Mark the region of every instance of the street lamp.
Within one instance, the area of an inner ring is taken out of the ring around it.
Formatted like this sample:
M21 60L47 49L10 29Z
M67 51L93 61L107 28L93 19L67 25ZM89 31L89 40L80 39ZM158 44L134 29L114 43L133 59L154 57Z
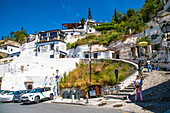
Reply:
M90 78L89 85L91 85L91 40L90 42L90 46L89 44L90 48L90 60L89 62L90 64L89 63L90 67L89 65L90 71Z
M57 88L57 96L58 94L58 81L59 77L58 74L59 70L57 69L56 71L57 75L56 76Z

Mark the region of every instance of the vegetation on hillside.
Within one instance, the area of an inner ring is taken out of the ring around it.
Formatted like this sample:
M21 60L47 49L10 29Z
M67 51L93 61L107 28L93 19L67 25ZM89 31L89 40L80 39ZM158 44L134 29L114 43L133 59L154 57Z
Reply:
M112 60L107 60L106 63L104 59L101 59L101 63L95 64L97 63L92 63L92 68L91 83L92 85L97 84L102 85L100 86L112 85L112 86L116 84L116 80L114 70L117 69L119 70L119 75L118 82L120 82L126 78L130 75L135 71L135 68L131 65L126 63L120 62L116 63L112 63ZM60 79L60 82L59 87L62 88L72 88L72 87L76 88L87 89L87 88L89 84L89 65L87 65L80 63L82 64L77 64L77 68L75 69L71 72L69 72L68 77L65 73L63 77L63 78Z
M139 33L145 30L147 27L145 24L145 22L147 22L151 20L156 14L159 11L163 9L163 4L162 0L146 0L145 3L145 4L141 9L140 11L131 8L127 10L126 14L122 14L121 11L117 12L115 8L114 14L112 18L112 22L108 23L104 23L99 25L100 26L94 26L96 30L101 31L102 33L102 34L98 36L94 35L90 35L83 39L79 40L77 40L77 42L71 44L67 44L67 49L74 48L78 46L79 45L89 44L90 41L93 44L102 44L107 46L108 45L112 42L117 40L124 41L126 40L126 38L134 34ZM131 33L129 32L130 30L131 32Z
M164 4L163 0L146 0L144 5L141 9L140 14L141 12L141 16L144 22L148 22L149 21L155 16L156 16L157 12L160 12L158 11L163 10L164 6Z
M22 31L15 31L17 32L11 31L10 35L6 36L3 36L2 39L11 40L15 41L21 44L21 45L25 43L25 38L29 36L30 35L28 35L26 30L23 30L23 26L21 30Z

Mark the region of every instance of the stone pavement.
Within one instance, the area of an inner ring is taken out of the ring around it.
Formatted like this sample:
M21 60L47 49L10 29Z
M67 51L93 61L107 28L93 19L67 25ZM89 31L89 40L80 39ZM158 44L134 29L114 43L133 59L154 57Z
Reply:
M169 86L170 78L170 72L158 71L154 70L153 72L145 72L146 77L143 82L143 92L144 102L139 102L141 101L135 102L134 101L134 94L127 99L125 100L123 100L108 98L101 97L97 98L92 98L88 99L88 103L87 104L87 100L82 98L79 100L76 99L72 101L72 99L62 99L62 97L57 97L57 99L53 100L52 103L56 103L71 104L78 105L91 106L109 108L118 109L122 111L123 112L127 112L144 113L163 112L167 113L170 111L170 107L169 94L169 87L168 88L164 88L168 85Z
M129 100L125 100L111 99L110 97L110 99L102 97L89 99L87 104L87 100L86 99L82 99L82 98L79 100L76 99L72 101L72 99L62 99L62 97L57 97L57 99L53 100L51 103L69 104L77 105L90 106L100 107L109 108L118 109L122 111L124 113L132 112L149 113L153 113L150 111L146 110L139 106Z

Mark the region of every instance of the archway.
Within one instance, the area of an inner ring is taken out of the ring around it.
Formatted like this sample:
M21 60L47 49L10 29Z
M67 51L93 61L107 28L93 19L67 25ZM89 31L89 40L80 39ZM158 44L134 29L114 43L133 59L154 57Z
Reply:
M30 83L27 87L27 89L32 89L32 85Z

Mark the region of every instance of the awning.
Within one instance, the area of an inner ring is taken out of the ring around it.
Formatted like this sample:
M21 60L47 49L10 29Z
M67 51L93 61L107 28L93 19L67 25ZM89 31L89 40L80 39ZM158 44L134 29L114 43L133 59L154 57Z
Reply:
M141 42L136 45L138 46L148 46L148 42Z

